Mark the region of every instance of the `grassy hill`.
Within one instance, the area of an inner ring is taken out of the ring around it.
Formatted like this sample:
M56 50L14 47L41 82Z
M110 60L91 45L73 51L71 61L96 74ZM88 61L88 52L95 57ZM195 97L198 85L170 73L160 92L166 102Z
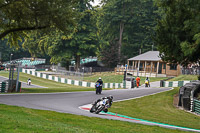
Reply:
M178 81L191 80L198 80L197 75L180 75L178 76L173 78L168 81Z

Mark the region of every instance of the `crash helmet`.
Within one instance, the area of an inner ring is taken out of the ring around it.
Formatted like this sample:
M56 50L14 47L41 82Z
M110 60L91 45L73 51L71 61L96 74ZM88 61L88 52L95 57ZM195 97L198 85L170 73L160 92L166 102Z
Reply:
M113 96L111 95L108 96L110 97L108 98L113 99Z
M101 77L98 78L101 79Z

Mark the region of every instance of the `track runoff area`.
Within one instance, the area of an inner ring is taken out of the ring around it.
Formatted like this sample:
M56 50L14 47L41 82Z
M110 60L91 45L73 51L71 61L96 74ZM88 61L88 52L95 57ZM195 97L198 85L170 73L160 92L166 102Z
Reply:
M165 128L176 129L185 131L200 132L200 130L198 129L196 129L184 127L173 125L162 123L154 122L146 120L135 118L124 115L119 114L115 113L109 112L106 113L102 111L102 112L99 113L102 115L104 115L109 116L115 118L119 118L121 120L132 122L146 125L157 126L163 127ZM88 104L86 105L85 105L78 107L82 110L87 111L89 112L90 108L91 110L92 104ZM125 101L123 100L118 100L120 101L116 101L114 102ZM124 100L128 100L130 99L126 99ZM139 96L138 98L140 98ZM133 99L132 97L131 99Z

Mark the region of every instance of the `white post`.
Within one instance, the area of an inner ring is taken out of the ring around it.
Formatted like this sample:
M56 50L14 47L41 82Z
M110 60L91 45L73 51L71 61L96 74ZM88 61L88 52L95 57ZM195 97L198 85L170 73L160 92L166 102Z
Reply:
M145 60L145 64L144 71L146 77L146 66L147 62Z
M158 74L159 66L159 60L157 63L157 71L156 76Z
M137 71L137 76L139 76L139 69L140 65L140 61L139 59Z
M190 107L190 111L193 112L194 110L194 103L193 94L194 96L193 91L191 91L190 100L191 102Z
M151 77L152 70L153 62L151 60L151 66L150 77Z

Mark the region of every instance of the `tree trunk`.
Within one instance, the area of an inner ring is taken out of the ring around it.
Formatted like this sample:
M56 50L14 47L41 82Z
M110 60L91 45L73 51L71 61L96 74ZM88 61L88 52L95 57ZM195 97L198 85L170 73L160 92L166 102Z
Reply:
M75 68L77 72L79 71L80 67L80 55L76 55L75 59L76 57L76 61L75 64L76 64Z
M118 45L118 64L120 64L121 60L121 51L122 43L122 39L124 27L124 23L122 22L120 22L120 31Z

